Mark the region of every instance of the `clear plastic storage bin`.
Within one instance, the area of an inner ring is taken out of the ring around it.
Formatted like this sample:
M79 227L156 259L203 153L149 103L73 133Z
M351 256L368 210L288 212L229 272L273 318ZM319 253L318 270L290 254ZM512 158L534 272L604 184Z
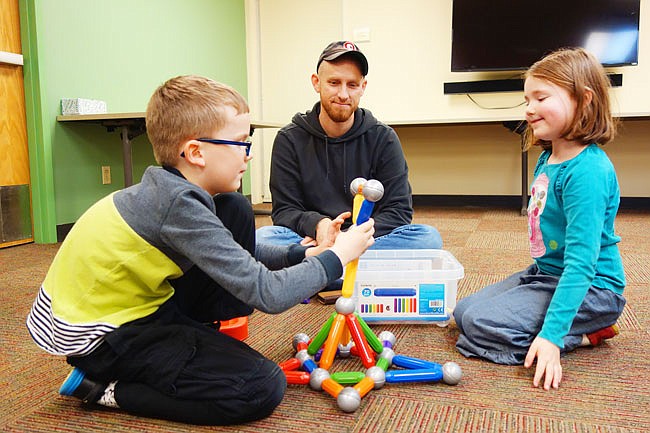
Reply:
M446 326L456 305L457 283L464 275L464 268L450 252L443 250L371 250L362 255L359 260L354 295L358 314L368 323L418 323L433 322L441 326Z

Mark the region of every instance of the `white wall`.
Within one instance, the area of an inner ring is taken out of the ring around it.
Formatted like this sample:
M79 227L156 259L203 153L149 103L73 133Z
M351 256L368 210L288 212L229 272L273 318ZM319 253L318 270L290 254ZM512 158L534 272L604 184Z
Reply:
M246 0L247 27L249 60L249 99L253 118L288 124L295 112L308 110L318 99L311 85L310 77L315 69L319 54L330 41L342 38L342 2L329 0ZM262 130L255 133L253 159L251 163L251 189L253 202L270 201L271 196L268 187L268 175L271 149L276 130ZM250 53L258 54L251 57Z
M354 40L355 31L369 29L370 41L356 41L369 61L368 85L361 104L386 123L402 121L475 122L465 124L397 128L407 157L414 194L444 194L515 195L520 193L520 165L519 138L497 124L474 123L479 121L523 118L522 92L485 93L471 95L481 107L464 95L444 95L443 82L511 78L518 72L468 73L450 73L452 0L294 0L247 0L247 13L255 14L258 19L247 32L258 31L257 40L249 40L249 52L259 52L256 58L249 58L250 79L259 86L249 85L249 98L260 102L253 109L253 117L287 124L294 114L309 109L318 98L310 83L318 55L330 41L342 39ZM642 176L650 163L648 121L625 122L620 139L605 147L618 168L623 196L650 196L650 184ZM650 31L650 5L642 0L639 65L634 67L612 68L608 72L623 73L623 86L612 91L615 111L624 115L650 114ZM268 131L263 136L253 164L253 201L269 200L267 169L274 132ZM537 153L532 154L530 164L532 168Z

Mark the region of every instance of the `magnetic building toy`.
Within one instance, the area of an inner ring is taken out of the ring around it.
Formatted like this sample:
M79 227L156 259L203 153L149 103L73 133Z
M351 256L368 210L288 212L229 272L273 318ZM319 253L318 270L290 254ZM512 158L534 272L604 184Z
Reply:
M322 390L335 398L340 409L346 412L353 412L357 410L363 397L372 389L379 389L386 383L443 382L450 385L456 385L461 381L462 373L460 366L453 362L448 362L443 365L395 353L393 349L396 338L390 331L382 331L378 337L355 311L355 302L352 298L358 264L358 259L347 264L342 289L342 294L335 303L335 310L314 338L310 340L309 336L303 333L296 334L292 341L296 356L278 364L286 375L288 384L308 385L315 390ZM383 195L383 186L379 181L357 178L351 182L351 191L354 196L353 209L353 224L361 224L369 219L375 204ZM329 370L337 355L343 358L353 355L358 357L366 370L362 372L337 372L330 374ZM401 369L388 370L392 365Z

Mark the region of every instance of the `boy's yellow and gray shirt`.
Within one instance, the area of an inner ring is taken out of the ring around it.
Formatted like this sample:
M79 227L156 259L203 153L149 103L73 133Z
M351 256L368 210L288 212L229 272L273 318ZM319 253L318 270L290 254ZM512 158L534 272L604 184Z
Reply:
M61 246L40 289L27 320L27 326L35 342L48 353L70 356L84 355L91 352L102 342L105 335L123 324L153 314L175 292L169 281L178 277L195 265L240 300L264 312L277 313L287 309L315 293L319 288L341 276L342 268L339 259L330 251L305 259L305 248L298 245L287 247L258 245L254 258L233 239L230 232L215 215L215 203L210 195L178 174L159 167L149 167L143 176L141 183L109 195L95 204L79 218Z

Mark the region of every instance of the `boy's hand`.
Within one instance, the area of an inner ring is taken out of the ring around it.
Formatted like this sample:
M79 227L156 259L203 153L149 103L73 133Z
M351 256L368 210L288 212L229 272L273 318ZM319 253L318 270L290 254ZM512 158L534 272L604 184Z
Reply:
M533 341L525 358L524 367L529 368L533 365L535 358L537 358L537 363L533 381L535 387L539 386L541 378L544 376L544 389L549 390L551 386L558 390L562 377L562 369L560 361L560 348L548 340L538 336Z
M374 219L370 218L368 221L358 226L354 225L345 232L341 232L338 236L331 250L336 253L344 267L350 262L356 259L366 251L370 246L374 244Z

